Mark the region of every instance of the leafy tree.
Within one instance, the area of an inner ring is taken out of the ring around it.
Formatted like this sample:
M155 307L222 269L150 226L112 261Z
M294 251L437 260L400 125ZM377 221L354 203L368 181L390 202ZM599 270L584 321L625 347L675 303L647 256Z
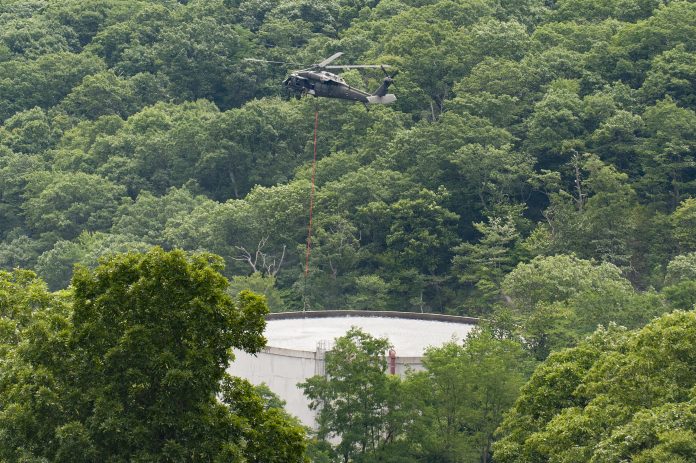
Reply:
M618 32L614 40L624 53L638 66L643 66L644 61L665 51L673 48L681 43L687 44L691 43L696 33L696 29L693 25L692 20L696 14L696 10L691 2L678 1L664 4L654 10L654 14L644 20L625 28ZM624 61L621 65L629 64Z
M516 341L496 339L488 330L479 330L469 335L463 344L449 342L442 346L428 349L423 358L424 371L410 374L404 382L407 410L413 418L406 427L406 440L414 453L417 461L432 461L451 462L476 461L486 462L491 461L490 453L495 431L502 419L503 413L514 403L519 389L524 383L528 360L521 346Z
M614 115L603 121L591 136L591 143L592 149L604 162L609 162L619 170L628 173L634 178L639 177L638 166L635 162L640 144L642 141L640 137L644 128L644 123L640 116L627 111L617 111Z
M624 268L631 268L632 252L627 236L632 236L635 225L634 211L637 205L636 193L631 186L626 183L627 176L617 171L613 166L605 164L592 155L572 157L571 165L575 172L575 179L572 192L562 191L551 195L551 204L544 213L551 228L552 250L571 250L583 257L614 263Z
M31 323L21 333L21 343L13 350L0 386L0 427L6 440L0 451L4 460L96 461L127 460L167 461L195 459L249 461L304 461L303 430L278 409L269 409L249 384L225 375L232 347L255 353L264 345L262 317L268 310L262 297L243 291L235 301L226 293L227 281L220 274L221 260L206 254L188 256L180 250L167 253L156 248L145 254L123 254L105 262L93 271L82 268L75 273L70 294L71 309L55 304L36 312ZM37 398L32 391L43 391Z
M323 35L332 36L336 34L338 26L337 22L339 13L340 1L330 1L323 4L318 8L317 5L307 2L299 2L280 1L278 4L270 13L273 17L286 18L291 21L299 20L309 22L311 31L317 33L322 33Z
M213 2L193 2L186 6L175 11L172 19L162 31L148 52L156 70L166 75L172 85L171 93L187 100L191 99L208 98L224 109L240 104L248 95L245 85L251 83L244 73L230 69L230 63L236 61L251 48L249 33L237 25L225 20L229 13L222 0ZM150 71L148 68L130 67L130 73Z
M371 296L376 296L375 307L386 304L386 294L379 291L386 291L386 284L379 277L367 275L354 278L355 273L364 254L360 241L360 233L355 225L340 215L318 214L313 228L307 281L301 281L304 300L311 307L322 307L326 309L343 309L347 307L364 309L373 302ZM306 256L306 242L297 250ZM352 293L353 286L358 291L355 297L346 295ZM359 286L362 281L366 286ZM367 293L362 293L363 288Z
M161 84L153 74L141 73L128 79L119 77L111 71L105 71L88 76L65 97L58 107L69 114L82 118L94 119L106 115L116 115L125 118L144 107L166 98L166 91L161 88Z
M372 241L365 251L374 253L369 262L387 271L395 301L407 302L410 306L423 310L424 306L442 311L446 299L442 291L442 282L451 261L450 250L458 242L455 229L458 216L441 205L446 201L447 191L441 188L438 192L422 190L410 198L401 199L391 204L387 204L382 201L375 201L359 208L356 223L365 238Z
M475 66L468 75L464 76L454 88L458 95L467 93L474 94L486 92L497 96L506 95L522 100L526 99L528 93L531 89L529 80L524 81L523 77L530 79L535 79L534 74L529 75L526 68L520 63L511 60L501 59L485 58ZM517 85L513 84L515 81Z
M97 175L81 173L59 173L37 172L29 175L25 193L27 198L22 206L29 228L37 233L50 233L65 239L73 239L84 229L95 231L109 228L111 219L120 199L125 193L124 188Z
M693 308L696 303L696 271L696 253L692 252L684 255L679 255L670 261L667 267L664 284L665 286L662 291L667 299L674 308L685 310L689 310Z
M138 1L129 3L124 5L120 2L108 0L89 0L82 2L71 0L58 4L54 4L47 8L46 16L70 28L77 34L81 46L83 46L90 42L92 38L99 30L107 24L125 19L132 10L140 6Z
M549 94L548 106L544 105L553 112L560 109L569 104L573 107L575 98L572 94L583 89L586 78L594 79L598 77L589 75L583 65L584 57L581 53L558 46L536 53L528 53L521 62L525 73L530 74L531 80L527 85L533 93L529 95L535 100L540 99L545 94ZM563 128L574 129L575 122L572 118L559 121L567 125ZM571 101L563 101L567 95ZM561 119L565 118L568 114L562 114Z
M310 140L312 127L306 105L273 99L252 102L241 108L225 112L212 123L209 136L214 140L219 140L217 145L202 156L196 167L196 176L201 184L212 192L217 198L242 197L255 185L271 186L289 181L292 171L311 157L306 156L305 145Z
M663 3L662 0L642 0L629 5L619 0L608 0L596 2L584 0L565 0L558 3L554 16L559 20L581 19L596 20L611 17L632 21L649 16L653 10Z
M143 189L159 195L163 194L171 187L180 187L195 178L196 165L209 149L206 131L210 123L219 116L219 111L211 102L198 101L177 105L161 103L146 108L128 118L126 122L112 116L105 116L91 124L79 124L67 140L60 153L60 162L70 168L92 171L126 187L130 196L135 197Z
M671 217L672 224L674 228L674 236L681 250L685 252L696 250L696 199L692 198L687 198L681 202L679 206L674 212Z
M535 372L501 427L502 440L493 447L496 461L506 462L579 461L602 462L626 460L648 462L663 457L670 461L687 461L694 458L692 437L694 430L692 418L694 375L690 355L696 318L692 312L676 312L654 320L639 331L628 334L615 330L597 332L578 347L554 354Z
M256 272L277 277L281 285L286 288L290 285L282 277L281 269L295 266L300 259L299 253L294 253L296 243L306 239L309 182L297 181L290 184L269 188L257 187L243 200L230 200L222 204L207 200L187 214L178 214L167 219L163 235L169 246L192 250L204 249L225 257L229 265L228 275L247 275ZM287 276L294 282L296 274L292 274ZM304 247L301 258L304 263Z
M22 340L21 333L31 324L33 315L37 312L44 310L51 306L59 303L58 297L48 292L45 284L31 271L17 269L10 272L0 271L0 306L2 310L0 314L0 358L6 360L13 350Z
M551 350L573 345L584 336L592 332L600 324L606 325L614 321L634 328L669 309L658 295L651 293L636 293L617 267L609 263L597 264L571 256L559 255L550 257L536 257L531 262L520 264L504 278L502 286L504 292L510 299L510 303L519 320L520 334L528 347L538 359L543 360Z
M242 2L237 0L230 0L225 2L225 4L236 7L234 13L236 20L250 30L256 32L264 21L267 15L273 8L279 4L279 0L269 1L254 0L246 2Z
M203 206L210 206L211 201L202 196L196 196L185 187L171 189L162 196L157 197L146 191L141 193L134 202L120 205L110 232L116 234L132 236L149 243L166 247L170 246L164 234L167 224L170 220L175 220L178 216L190 214L195 208Z
M537 24L547 17L549 6L546 2L538 0L528 0L518 1L502 0L498 2L498 11L497 16L505 18L511 17L527 25Z
M84 427L79 423L72 423L62 412L75 395L67 392L64 379L71 372L67 345L69 333L69 301L48 293L43 283L30 273L16 273L17 279L4 277L5 300L8 304L3 312L2 324L5 328L12 326L16 341L16 346L3 345L3 376L0 382L0 427L3 437L3 444L0 448L0 456L8 462L29 461L39 461L47 455L55 456L54 461L93 461L94 449L91 441L85 438ZM17 295L7 299L7 290ZM23 317L24 323L17 323Z
M459 112L466 112L476 116L488 119L496 126L503 127L510 129L512 125L519 121L520 113L523 108L518 98L510 95L495 95L486 91L471 94L469 93L463 93L451 100L449 106L452 111Z
M394 146L400 147L389 157L394 170L406 169L415 181L427 186L434 191L443 185L449 193L442 204L465 219L458 227L465 236L470 232L469 222L480 218L481 211L498 202L505 201L505 196L524 195L526 177L531 174L531 165L529 160L519 153L511 153L506 142L511 137L507 131L493 127L489 121L468 114L462 117L447 112L436 124L418 126L396 138ZM459 135L455 136L448 135L454 132Z
M315 34L312 33L312 24L299 18L292 20L282 17L273 17L265 21L258 31L257 37L265 46L270 48L281 47L295 49L302 48ZM328 23L326 27L330 28L332 26Z
M129 2L130 14L112 23L107 24L96 33L89 44L84 48L103 58L109 67L114 69L119 73L134 75L142 71L156 72L156 68L151 47L160 38L162 31L172 19L173 5L160 2L155 3L147 2L137 3Z
M678 107L669 97L648 108L642 116L645 123L647 137L640 148L640 163L644 173L638 183L641 193L664 207L674 208L687 196L695 192L696 184L693 179L693 173L696 165L692 155L695 142L693 131L689 129L696 121L696 113L691 110Z
M500 285L504 276L511 271L516 263L515 247L520 237L512 214L505 217L490 216L487 223L481 222L473 225L482 236L477 244L464 243L454 248L453 267L460 272L459 278L460 282L473 284L480 294L484 305L488 305L492 302L496 302L500 295Z
M43 55L60 52L78 51L77 35L72 28L62 25L43 16L36 15L25 17L5 13L9 18L3 21L3 30L0 36L0 40L6 49L6 55L8 59L22 57L33 59Z
M375 201L394 202L404 194L412 194L418 190L418 183L408 175L391 169L382 169L375 166L366 166L347 173L334 181L329 182L317 191L317 201L318 207L334 214L346 213L354 215L358 208Z
M590 51L595 44L599 42L609 42L616 33L624 24L615 20L606 20L601 22L591 23L579 23L575 21L552 21L546 22L535 28L531 38L534 44L534 48L538 48L549 49L558 46L570 50L583 53Z
M251 251L257 249L259 235L256 231L256 221L251 207L242 200L235 200L220 204L212 201L203 203L186 214L178 214L167 219L163 233L163 237L170 247L192 250L200 248L206 249L219 255L224 256L229 263L234 265L235 261L231 258L237 255L238 250L233 246L240 246ZM239 268L234 267L238 274L253 272L253 268L244 267L240 264Z
M326 376L314 376L299 385L311 402L310 408L318 410L318 435L320 439L336 439L335 452L345 462L361 459L379 452L381 448L395 439L401 426L398 415L400 405L398 399L399 379L386 374L387 368L386 352L390 346L387 338L375 338L355 327L336 340L333 349L326 354L325 367Z
M570 80L559 80L554 83L540 102L535 105L534 112L527 121L528 126L526 143L529 150L546 162L553 161L555 157L564 154L565 148L564 144L571 143L585 132L580 113L582 102L578 94L578 83Z
M394 110L393 105L378 105L367 112L361 106L345 102L341 102L329 100L319 100L313 106L319 110L318 143L318 155L321 161L327 160L339 153L349 154L352 163L357 161L360 165L366 164L389 152L389 144L405 129L411 126L410 118L404 113ZM371 80L365 85L365 77L361 77L357 71L352 71L341 75L351 85L365 89L370 92L377 88L379 82ZM326 179L323 169L317 166L317 180L321 181ZM306 103L302 108L304 117L311 113L312 107ZM312 134L308 129L306 135ZM356 81L351 81L352 76ZM309 141L308 136L305 140Z
M231 279L229 290L230 294L237 294L242 291L246 290L264 296L271 312L280 312L284 309L282 298L278 290L275 286L276 281L274 275L264 275L259 272L255 272L248 276L235 276Z
M602 328L598 330L574 348L561 350L551 354L547 360L537 367L529 380L520 390L520 394L513 406L507 413L498 431L500 439L493 447L495 461L506 462L521 461L538 462L548 461L547 455L541 453L532 440L536 433L545 428L555 416L559 415L563 410L581 407L585 399L576 392L588 373L603 354L618 351L626 341L627 332L623 329L612 326L607 329Z
M306 446L305 437L305 429L300 425L299 420L289 415L283 408L284 403L267 388L262 388L254 386L247 381L240 378L226 376L221 387L222 401L229 406L229 410L238 421L237 426L242 429L242 437L245 444L243 455L248 462L263 463L282 463L289 462L306 463L304 456ZM238 457L233 454L229 456Z
M686 280L696 280L696 252L692 252L687 254L677 256L668 263L665 279L665 283L669 285Z
M434 272L446 264L446 260L442 257L452 246L456 241L456 235L453 230L457 215L438 204L448 193L443 190L433 192L423 189L416 198L410 199L402 199L390 205L375 203L369 204L360 211L363 215L377 219L378 215L382 222L388 224L388 230L385 236L385 243L389 253L395 255L396 260L412 266L424 272Z
M468 28L462 28L450 37L446 38L444 43L455 42L460 42L456 45L450 45L457 56L459 62L452 74L463 75L486 57L501 59L519 60L524 56L529 46L530 41L526 28L515 20L502 21L490 18L485 18Z
M687 50L685 44L680 44L665 52L654 59L650 71L646 74L646 78L640 91L648 101L654 102L668 96L685 106L693 109L696 105L689 83L696 77L696 54L692 51Z
M137 251L143 252L152 247L152 245L127 235L116 235L100 232L82 232L74 241L61 240L56 242L52 249L46 251L38 257L35 267L37 272L44 280L52 290L62 289L68 286L72 278L74 265L79 265L92 269L96 268L102 258L107 258L119 253Z
M606 285L615 284L627 289L631 288L629 282L623 278L619 269L610 263L597 264L572 256L558 255L549 257L538 256L528 263L521 263L504 279L503 288L505 294L512 298L514 306L522 311L528 311L539 302L551 302L564 300L582 291L599 289Z
M86 76L102 70L105 65L97 58L88 54L78 54L61 52L41 56L34 60L13 60L0 62L0 81L8 82L0 87L0 120L5 120L16 112L36 107L49 108L55 105L65 96Z
M355 291L354 295L349 296L348 301L348 308L360 310L379 310L385 308L388 302L388 292L389 286L379 275L362 275L354 278Z
M43 240L34 240L27 235L12 231L0 245L0 266L4 269L8 270L18 268L33 268L36 264L39 256L50 247L50 243L48 243Z
M254 237L256 244L266 237L273 238L267 244L274 254L282 253L283 246L290 247L291 243L295 243L305 240L308 216L310 183L299 180L285 185L279 185L270 188L256 187L248 194L245 200L257 218L258 230L261 234Z
M25 198L25 191L27 184L27 177L34 172L46 170L47 166L44 161L37 156L22 155L3 150L0 159L0 233L4 238L13 239L7 234L14 230L15 234L24 232L25 225L22 219L22 208Z
M53 146L58 140L61 134L59 129L54 125L47 115L45 111L40 108L36 107L29 110L18 112L5 121L4 125L0 129L0 143L6 146L16 153L33 154L38 154Z

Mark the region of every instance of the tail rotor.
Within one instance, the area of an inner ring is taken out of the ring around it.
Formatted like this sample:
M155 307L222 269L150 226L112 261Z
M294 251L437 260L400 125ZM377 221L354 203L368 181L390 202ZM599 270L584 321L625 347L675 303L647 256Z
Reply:
M380 66L385 76L385 82L388 78L389 83L392 84L394 79L399 72L398 68L397 70L396 70L390 75L387 71L384 65Z
M383 79L382 83L378 89L373 93L373 96L382 97L387 96L388 88L393 85L395 76L400 72L396 70L390 75L387 71L384 65L381 65L380 67L385 75Z

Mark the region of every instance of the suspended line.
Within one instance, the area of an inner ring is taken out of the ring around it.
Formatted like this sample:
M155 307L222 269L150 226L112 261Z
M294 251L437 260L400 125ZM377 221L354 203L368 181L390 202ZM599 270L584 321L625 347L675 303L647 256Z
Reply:
M312 168L311 184L308 231L306 247L305 276L305 290L306 288L306 281L309 271L309 262L311 250L311 245L313 218L313 211L315 188L316 161L317 149L317 140L318 118L318 108L315 112L314 137L314 152Z

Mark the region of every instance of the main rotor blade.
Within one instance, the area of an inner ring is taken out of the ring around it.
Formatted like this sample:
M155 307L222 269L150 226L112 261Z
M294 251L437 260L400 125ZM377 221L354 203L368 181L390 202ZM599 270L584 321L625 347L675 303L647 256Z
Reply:
M361 68L378 68L383 67L387 68L391 66L386 65L382 66L383 65L334 65L332 66L323 66L324 68L329 69L340 69Z
M339 57L343 55L343 53L342 52L338 52L326 59L316 65L318 67L324 67L332 62Z
M305 66L304 64L291 62L273 61L260 59L248 58L244 58L244 61L258 62L260 63L281 64L286 64L300 66Z

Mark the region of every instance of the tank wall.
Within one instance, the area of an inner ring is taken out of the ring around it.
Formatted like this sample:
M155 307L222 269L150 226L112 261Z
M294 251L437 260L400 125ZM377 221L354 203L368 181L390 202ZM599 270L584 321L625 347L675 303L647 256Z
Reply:
M396 374L403 378L409 371L415 372L424 370L421 357L400 357L396 356Z
M256 385L264 383L286 403L286 410L293 415L298 417L305 425L315 426L314 412L309 409L307 401L297 384L318 373L318 368L323 367L323 362L317 362L316 353L288 349L266 348L255 356L241 351L234 350L236 358L227 370L229 374L241 377Z
M299 418L305 425L316 428L315 412L309 409L309 402L297 384L313 376L324 373L324 351L312 352L270 347L255 355L235 350L236 359L227 370L229 374L241 377L256 385L264 383L286 403L286 410L291 414ZM396 373L402 377L409 371L419 371L423 369L420 357L396 357Z

